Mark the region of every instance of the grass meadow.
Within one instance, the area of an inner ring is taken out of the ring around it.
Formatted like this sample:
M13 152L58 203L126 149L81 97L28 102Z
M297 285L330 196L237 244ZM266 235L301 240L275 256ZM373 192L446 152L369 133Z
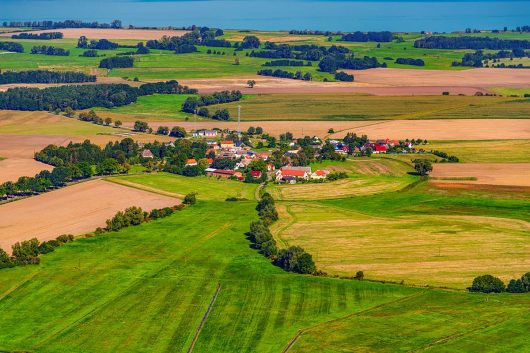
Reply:
M238 182L179 177L167 174L121 177L119 179L177 194L193 190L199 191L197 204L167 218L116 232L78 240L44 256L40 265L1 270L0 290L0 349L6 351L61 352L186 352L217 285L221 284L221 290L195 346L196 352L280 352L300 332L300 337L290 350L296 352L343 352L347 346L348 351L405 351L431 349L446 351L464 350L473 351L520 351L526 344L525 330L529 322L527 295L480 295L351 280L305 276L287 273L274 266L249 246L244 234L251 220L256 218L255 201L227 203L223 200L226 194L253 195L252 187ZM361 205L352 197L346 206L342 200L307 204L307 211L301 217L311 217L315 207L330 207L329 222ZM404 206L414 207L410 200ZM314 253L318 261L322 255Z

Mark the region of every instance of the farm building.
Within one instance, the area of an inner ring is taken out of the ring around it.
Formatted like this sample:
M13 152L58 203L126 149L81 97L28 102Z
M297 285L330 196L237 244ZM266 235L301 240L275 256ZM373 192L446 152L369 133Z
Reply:
M224 149L227 148L233 148L234 146L234 142L229 140L224 140L220 142L220 147Z
M141 154L141 157L144 158L154 158L154 156L152 152L148 149L144 149Z
M198 138L213 138L217 137L217 130L208 130L204 129L202 130L198 130L193 133L193 137Z

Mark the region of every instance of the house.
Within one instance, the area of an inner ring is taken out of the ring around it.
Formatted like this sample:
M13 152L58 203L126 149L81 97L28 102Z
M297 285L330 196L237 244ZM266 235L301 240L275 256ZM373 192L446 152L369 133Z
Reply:
M262 177L262 172L259 170L253 170L250 172L252 177L256 179L258 179Z
M217 137L217 130L212 130L200 129L202 130L198 130L193 133L193 137L198 138L213 138Z
M275 169L275 168L274 164L270 163L267 163L266 168L268 172L274 171Z
M234 146L234 142L229 140L224 140L220 142L220 146L222 149L233 148Z
M262 153L256 153L256 157L265 161L269 159L270 157L270 153L260 152Z
M311 179L317 180L319 179L323 179L327 178L327 177L330 172L327 170L316 170L315 172L311 174Z
M185 166L197 166L198 164L196 159L188 159L186 162Z
M280 180L288 181L292 181L292 178L308 180L311 174L311 168L309 167L285 167L283 168L282 168L276 172L276 181L282 181Z
M236 171L229 170L215 169L212 171L207 173L208 176L212 176L216 177L225 178L227 179L234 176L235 172ZM208 170L209 170L213 168L208 168Z
M152 152L148 149L144 149L141 154L141 157L144 158L154 158L154 156Z
M387 152L387 148L386 145L382 145L376 144L374 147L373 153L377 154L378 153L385 153Z
M209 166L213 164L214 160L211 158L207 158L208 164Z

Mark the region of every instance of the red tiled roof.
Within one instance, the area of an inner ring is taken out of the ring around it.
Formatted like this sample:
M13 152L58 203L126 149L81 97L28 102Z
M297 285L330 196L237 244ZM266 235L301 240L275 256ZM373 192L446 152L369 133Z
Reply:
M220 142L222 143L220 144L234 144L234 142L229 140L225 140Z
M281 169L282 176L284 177L288 176L297 177L303 177L305 176L305 172L301 170L283 169Z
M252 176L255 177L261 177L262 173L261 171L257 170L252 170L251 173Z
M188 159L186 162L187 165L193 164L197 164L197 161L194 159Z
M385 152L387 151L387 147L386 146L376 145L375 146L375 151L380 152Z

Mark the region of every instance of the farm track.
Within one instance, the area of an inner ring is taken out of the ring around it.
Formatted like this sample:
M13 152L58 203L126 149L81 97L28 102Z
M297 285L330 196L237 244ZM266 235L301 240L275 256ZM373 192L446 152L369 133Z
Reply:
M221 284L219 282L216 289L216 290L203 317L196 332L191 344L187 351L188 353L192 352L198 339L203 327L216 300L219 294L221 288Z

